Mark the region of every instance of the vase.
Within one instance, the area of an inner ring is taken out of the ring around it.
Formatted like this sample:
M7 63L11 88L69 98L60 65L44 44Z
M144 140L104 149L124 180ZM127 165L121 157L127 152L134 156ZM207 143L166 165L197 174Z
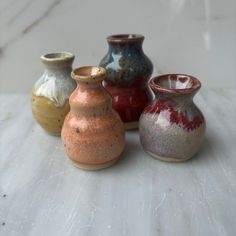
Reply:
M146 107L140 118L139 134L141 143L145 151L155 158L166 161L183 161L191 158L198 151L203 139L206 127L204 118L201 112L193 102L193 98L197 91L200 89L201 85L200 81L192 76L179 74L168 74L156 77L150 80L149 84L155 95L154 101Z
M90 170L95 170L105 168L115 163L119 158L124 149L125 143L125 135L124 126L118 114L112 107L112 99L109 93L102 87L102 82L105 78L106 73L105 68L88 66L75 69L72 73L72 78L77 81L77 87L70 97L69 101L71 109L65 120L62 131L62 141L64 145L64 149L74 165L80 168Z
M134 34L122 34L120 35L113 35L108 37L107 39L109 46L108 52L102 60L99 65L103 67L107 70L107 75L104 82L104 86L112 96L114 109L118 112L127 129L133 129L138 127L138 121L141 114L146 105L150 102L151 98L147 83L152 73L153 67L152 63L144 53L142 49L142 44L145 36Z
M45 70L43 74L40 78L35 84L32 90L31 99L31 106L33 115L36 120L45 131L52 135L60 135L62 127L65 117L69 111L69 97L72 92L76 86L76 82L71 78L70 74L72 70L72 64L74 59L74 55L70 53L66 52L61 52L57 53L52 53L41 56L41 60L45 66Z

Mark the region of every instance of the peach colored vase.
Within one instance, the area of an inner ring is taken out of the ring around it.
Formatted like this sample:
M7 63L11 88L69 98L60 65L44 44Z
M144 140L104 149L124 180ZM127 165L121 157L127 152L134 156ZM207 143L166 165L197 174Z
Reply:
M78 84L76 90L71 95L69 101L71 109L66 118L62 130L62 143L63 141L65 151L74 164L79 168L92 170L105 168L111 165L117 161L123 150L125 145L125 133L123 124L119 116L112 107L112 99L108 92L102 87L102 82L105 78L106 71L101 67L88 67L76 68L71 74L72 78L76 80Z

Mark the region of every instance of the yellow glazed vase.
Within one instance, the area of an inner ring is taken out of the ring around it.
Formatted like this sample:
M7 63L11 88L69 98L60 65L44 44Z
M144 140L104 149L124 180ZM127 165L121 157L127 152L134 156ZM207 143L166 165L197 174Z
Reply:
M33 115L36 120L45 131L52 135L60 135L62 127L65 117L70 110L69 101L69 97L71 93L72 93L76 86L76 82L72 80L70 74L72 70L72 64L74 59L74 55L70 53L64 52L58 53L50 53L40 57L45 66L45 70L43 74L40 78L35 84L32 90L31 99L31 106Z

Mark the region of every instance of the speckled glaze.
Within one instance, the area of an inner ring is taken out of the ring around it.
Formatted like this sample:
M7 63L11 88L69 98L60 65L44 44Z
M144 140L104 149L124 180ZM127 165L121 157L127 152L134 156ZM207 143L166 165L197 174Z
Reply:
M120 35L113 35L108 37L107 39L109 46L108 52L100 62L100 66L104 67L107 71L107 76L104 83L105 88L109 91L113 98L113 106L120 116L125 124L126 129L130 129L137 128L139 118L143 110L150 101L151 98L147 86L147 82L151 75L152 74L153 66L151 62L144 53L142 49L142 44L145 36L134 34L122 34Z
M139 131L141 143L145 151L155 158L166 161L183 161L191 158L198 151L203 139L205 131L205 121L201 112L193 102L193 98L196 93L201 87L200 81L193 77L188 75L176 74L170 74L166 75L162 75L151 79L149 83L151 88L155 94L155 100L149 105L145 109L140 118Z
M118 114L112 107L112 99L109 93L102 87L102 82L105 78L105 69L100 67L82 67L72 71L72 76L78 83L76 90L71 95L69 100L71 108L65 120L62 131L62 141L64 145L64 150L76 166L83 169L93 170L105 168L111 165L117 161L123 151L125 144L125 135L124 126Z
M65 117L69 111L69 97L76 86L76 82L71 78L70 74L72 70L72 64L74 59L74 55L70 53L66 52L61 52L59 53L52 53L41 56L41 59L44 64L46 68L43 74L39 80L35 84L32 90L31 99L31 106L33 115L36 120L44 130L53 135L60 135L62 127Z

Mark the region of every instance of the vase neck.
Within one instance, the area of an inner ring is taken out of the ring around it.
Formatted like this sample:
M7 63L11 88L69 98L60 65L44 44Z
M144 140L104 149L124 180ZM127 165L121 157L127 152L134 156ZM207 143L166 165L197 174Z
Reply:
M142 52L142 44L145 36L133 34L122 34L120 35L112 35L107 38L107 39L109 46L109 50L115 53L121 53L128 50L132 53L132 51L138 52L138 51Z
M45 68L45 72L48 74L52 73L55 74L59 74L63 73L70 74L72 70L72 66L70 65L59 66L57 65L58 66L52 65L54 66L50 65L46 65Z
M43 63L45 66L45 73L49 75L51 74L55 75L59 75L59 78L61 74L70 74L72 70L72 64L74 60L74 55L70 53L65 52L61 52L59 53L52 53L41 56L41 59Z
M155 99L160 101L164 103L181 104L182 106L187 105L193 103L193 98L195 94L196 93L182 95L176 96L168 94L157 93L156 95L155 93Z
M77 81L77 90L84 90L82 91L89 90L98 90L103 89L102 82L100 81L92 83L87 82Z
M136 45L138 44L134 45L130 46L131 45L110 45L109 43L109 53L118 54L127 54L127 53L132 55L134 53L141 53L139 54L143 53L142 46L140 45Z
M200 81L196 78L192 76L180 74L165 74L167 75L162 75L152 78L149 82L149 84L151 88L155 94L158 99L170 99L178 101L191 101L198 90L200 89L201 85Z
M139 52L141 53L143 52L142 47L142 43L128 44L127 42L127 44L125 43L123 44L109 43L109 51L116 54L120 54L124 52L128 52L127 51L130 53L135 52L135 53Z
M101 67L91 66L86 66L78 68L77 68L72 71L71 75L74 80L76 80L79 85L87 87L95 87L100 85L105 78L106 72L106 70L105 69Z
M112 101L111 97L102 85L102 82L105 77L106 72L104 68L91 66L87 66L85 67L81 67L73 70L71 74L73 79L77 81L77 88L75 92L71 95L70 99L71 111L73 114L88 117L96 117L104 115L112 112Z

